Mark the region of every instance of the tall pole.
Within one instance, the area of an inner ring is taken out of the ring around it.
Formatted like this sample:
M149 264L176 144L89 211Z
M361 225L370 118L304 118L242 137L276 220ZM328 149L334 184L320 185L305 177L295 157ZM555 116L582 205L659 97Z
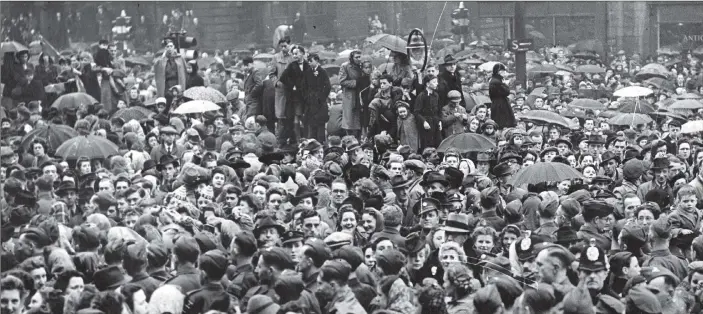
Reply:
M526 39L526 30L524 18L524 13L525 5L524 1L516 1L514 4L514 38L518 40ZM517 82L521 84L524 89L526 86L526 51L516 51L515 54L516 76Z

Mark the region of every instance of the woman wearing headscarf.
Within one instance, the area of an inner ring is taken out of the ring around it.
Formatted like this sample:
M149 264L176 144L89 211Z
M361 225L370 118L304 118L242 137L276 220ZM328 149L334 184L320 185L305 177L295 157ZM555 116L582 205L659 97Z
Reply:
M493 66L492 78L489 83L489 96L492 102L491 111L491 119L495 121L499 128L514 127L517 125L513 111L508 98L510 94L510 89L503 77L508 74L505 65L499 63Z

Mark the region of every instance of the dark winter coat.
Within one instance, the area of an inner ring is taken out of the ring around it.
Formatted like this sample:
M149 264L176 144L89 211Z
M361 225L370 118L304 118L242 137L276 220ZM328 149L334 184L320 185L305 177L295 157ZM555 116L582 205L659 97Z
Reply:
M439 74L438 87L437 91L439 95L440 102L440 106L445 106L448 104L448 100L447 96L450 90L454 90L458 91L462 94L460 104L465 107L465 103L464 96L462 90L462 84L460 75L457 73L452 73L448 71L444 71Z
M491 117L498 125L499 129L516 126L516 122L514 114L509 102L508 97L510 94L510 88L502 81L503 79L500 75L496 74L491 79L489 83L489 96L492 102L491 109Z
M306 125L313 124L324 125L329 118L329 115L327 105L327 99L331 90L331 85L329 77L325 70L321 67L319 65L317 69L313 69L309 66L304 73L305 81L304 98L304 102L306 105L305 111L303 111L303 121Z
M44 102L46 101L46 97L43 85L39 80L35 79L27 83L23 82L17 85L12 91L12 96L13 100L17 103L23 102L27 103L31 101L38 100Z
M296 61L292 61L288 65L279 78L279 81L284 84L285 93L286 97L285 116L291 119L302 114L307 111L306 105L304 99L305 83L304 76L305 78L304 72L311 71L308 62L303 62L303 69L300 68L300 63Z
M414 111L415 118L418 124L418 129L420 133L421 150L428 147L436 147L440 144L442 139L439 124L441 121L441 108L439 105L439 98L436 92L429 94L426 89L417 96ZM428 130L424 128L424 123L426 122L430 125L430 129Z
M247 75L243 83L243 91L245 94L246 113L246 117L262 114L262 99L264 87L264 83L261 75L258 70L254 68ZM267 116L267 120L271 117L275 117L275 113L273 109L274 104L272 102L272 107L271 116ZM271 100L275 102L275 97Z

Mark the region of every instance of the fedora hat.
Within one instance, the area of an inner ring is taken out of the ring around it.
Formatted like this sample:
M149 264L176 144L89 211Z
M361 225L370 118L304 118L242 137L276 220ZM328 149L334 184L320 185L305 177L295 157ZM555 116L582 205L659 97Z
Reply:
M442 184L447 187L448 183L446 177L437 171L428 171L423 177L423 181L422 179L421 185L424 186L437 182Z
M444 57L443 65L455 64L459 61L458 60L454 58L455 57L451 54L449 54Z
M602 136L594 134L593 134L589 136L588 137L587 142L590 146L592 144L599 145L604 145L605 143L605 142Z
M567 139L563 138L559 138L555 140L554 146L559 146L557 145L563 143L567 145L570 151L573 147L573 144Z
M523 157L519 154L517 152L511 151L507 151L501 155L499 161L500 162L502 162L509 159L517 159L520 164L522 163L523 159Z
M669 158L665 157L661 157L659 158L655 158L652 163L651 169L668 169L670 166L670 162Z
M392 189L399 189L408 187L412 182L413 181L405 179L402 175L395 175L391 180Z
M608 161L615 159L619 165L620 161L620 156L619 156L614 153L610 151L607 151L601 155L601 164L607 164Z
M144 163L141 172L143 176L144 174L144 173L150 170L155 169L157 165L155 161L152 159L147 159Z
M70 191L76 192L77 190L74 182L72 181L62 181L59 186L55 193L60 196L65 194Z
M461 233L470 233L470 229L469 222L470 218L468 215L461 213L450 213L447 218L444 225L440 229L446 232Z
M94 284L99 291L105 291L115 289L127 283L127 281L124 275L121 270L118 266L109 266L95 272L93 276L93 280Z
M157 170L162 171L165 166L169 164L173 164L176 167L180 166L179 165L179 161L173 156L168 154L160 157L159 162L160 163L156 165Z
M512 169L510 165L506 162L501 162L493 168L493 174L497 177L501 177L512 174Z

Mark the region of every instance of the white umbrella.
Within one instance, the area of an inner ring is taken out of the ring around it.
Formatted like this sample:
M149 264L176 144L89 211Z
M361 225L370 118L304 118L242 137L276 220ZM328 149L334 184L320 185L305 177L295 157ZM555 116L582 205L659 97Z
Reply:
M173 112L177 114L201 113L209 111L213 111L221 109L218 105L210 101L202 100L193 100L182 104Z
M703 132L703 120L698 120L694 121L691 121L686 123L681 126L681 133L690 134L694 134L698 133Z
M480 65L479 68L480 69L484 71L489 72L493 70L494 65L498 64L499 62L494 61L490 61Z
M619 97L641 97L646 96L654 92L650 89L645 87L635 86L630 86L618 90L613 93L614 96Z
M349 58L349 54L353 51L355 50L353 49L348 49L339 53L338 56L341 58Z

